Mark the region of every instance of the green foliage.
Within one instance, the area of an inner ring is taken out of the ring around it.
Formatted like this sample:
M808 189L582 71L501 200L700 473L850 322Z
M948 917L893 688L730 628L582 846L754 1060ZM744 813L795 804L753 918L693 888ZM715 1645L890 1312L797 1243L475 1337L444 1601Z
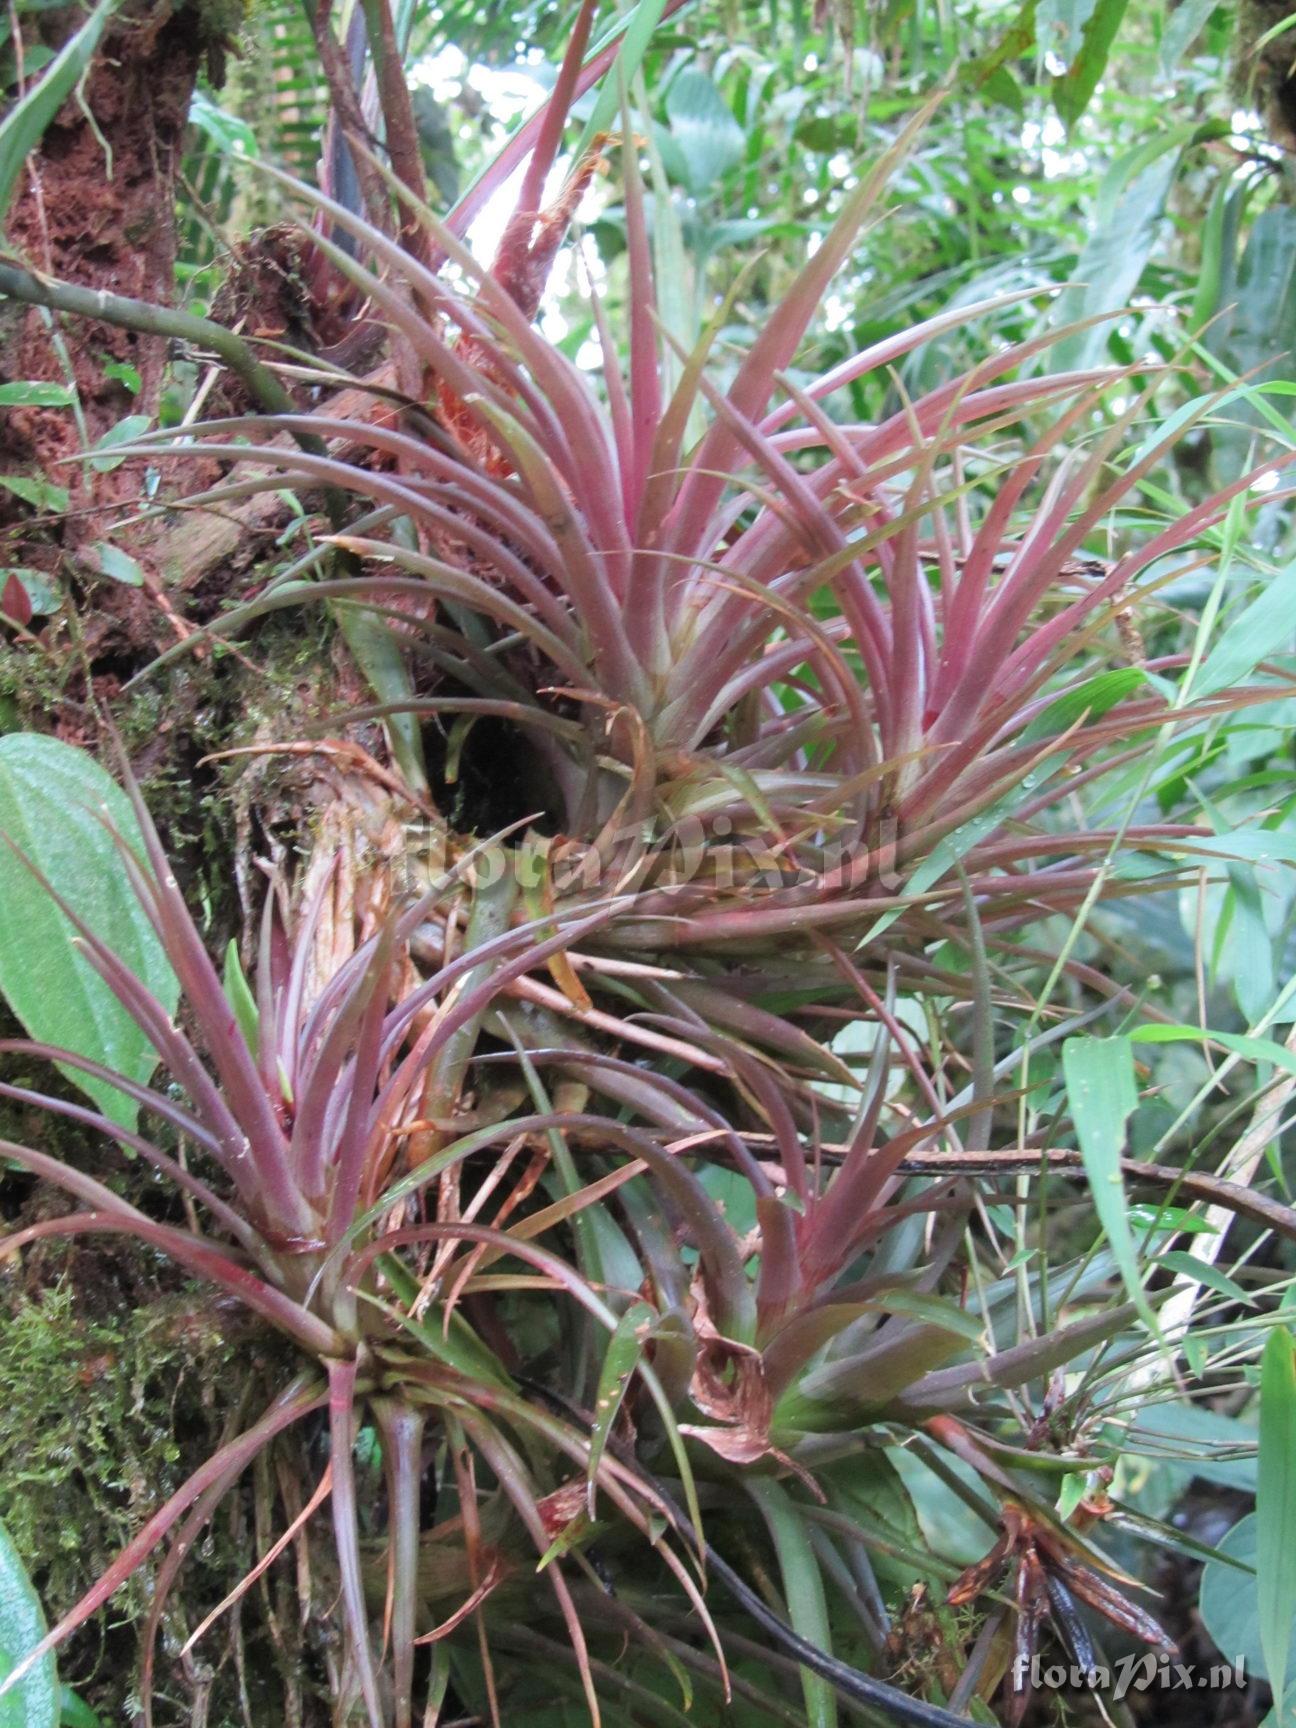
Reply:
M1275 1326L1267 1340L1261 1362L1256 1566L1260 1641L1267 1672L1276 1699L1286 1701L1289 1639L1296 1622L1296 1363L1292 1338L1285 1328Z
M0 1522L0 1679L4 1679L24 1654L38 1642L46 1630L40 1602L6 1528ZM49 1655L32 1670L14 1691L0 1700L0 1723L5 1728L54 1728L60 1717L59 1694L53 1655Z
M121 790L90 757L56 740L31 733L11 733L0 739L0 827L7 839L0 853L0 989L33 1038L108 1066L137 1081L146 1080L156 1064L156 1049L137 1023L124 1015L109 986L94 970L76 941L76 929L48 892L63 896L78 920L114 946L125 965L153 991L167 1014L173 1011L178 995L177 981L135 897L110 824L130 844L138 845L138 828ZM136 1120L137 1105L109 1082L91 1074L72 1075L112 1119L129 1126Z
M1096 1216L1110 1243L1130 1295L1137 1301L1150 1328L1156 1323L1145 1302L1138 1256L1128 1215L1121 1161L1126 1146L1127 1124L1139 1104L1132 1047L1129 1037L1068 1039L1062 1050L1069 1110L1083 1158Z
M39 71L37 77L0 119L0 223L7 213L18 178L24 171L29 154L37 147L47 127L88 70L98 42L120 0L101 0L53 59Z

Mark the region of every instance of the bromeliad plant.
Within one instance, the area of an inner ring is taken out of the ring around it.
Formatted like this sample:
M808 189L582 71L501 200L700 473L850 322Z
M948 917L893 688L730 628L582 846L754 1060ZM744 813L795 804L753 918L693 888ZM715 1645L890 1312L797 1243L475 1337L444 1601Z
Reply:
M896 919L903 966L962 901L950 869L960 859L995 940L1042 915L1083 905L1111 831L1063 819L1059 809L1137 757L1140 736L1222 712L1231 695L1173 711L1158 663L1094 672L1129 608L1136 577L1198 541L1255 479L1252 474L1107 561L1092 552L1183 429L1122 456L1147 394L1109 412L1115 368L1057 375L1042 368L1060 330L996 353L965 375L864 425L828 412L836 391L882 381L894 363L986 306L935 317L808 382L790 370L811 318L922 123L922 114L846 196L838 219L721 386L708 370L732 309L727 301L666 390L671 345L656 314L648 226L635 149L624 150L628 374L596 294L589 302L601 343L604 394L534 326L541 286L594 158L578 163L552 209L537 209L562 131L557 107L530 163L517 211L489 272L422 206L423 249L455 266L453 282L326 197L312 201L372 259L371 272L326 237L317 243L388 324L420 397L353 423L310 414L215 422L206 428L207 455L273 471L238 489L327 486L365 501L368 511L293 568L301 576L341 553L350 569L311 585L311 595L392 614L435 683L399 706L407 712L501 718L535 742L537 777L557 785L558 881L586 891L634 885L639 898L603 939L621 951L765 954L794 942L800 966L820 931L852 944ZM304 596L289 579L224 622L225 630ZM1153 846L1177 835L1133 826L1128 841ZM874 941L861 955L875 982L884 948ZM285 449L285 432L313 449Z
M142 1697L150 1721L154 1639L181 1561L249 1462L287 1430L327 1411L330 1461L310 1506L329 1495L349 1656L340 1709L353 1689L370 1724L412 1722L417 1644L433 1639L460 1693L498 1712L528 1651L573 1661L593 1720L608 1701L617 1644L633 1640L633 1670L661 1661L719 1712L736 1687L762 1719L748 1683L731 1675L713 1601L717 1576L801 1669L815 1720L831 1720L833 1690L922 1725L955 1719L833 1658L821 1598L793 1596L799 1569L814 1562L811 1514L822 1508L824 1565L862 1564L876 1533L861 1525L836 1461L861 1435L940 1416L932 1434L957 1452L963 1431L950 1414L1034 1380L1123 1329L1133 1310L1108 1304L1068 1325L1002 1347L1020 1291L1010 1276L986 1291L980 1318L937 1292L961 1240L967 1205L949 1185L902 1196L902 1160L964 1107L957 1097L935 1117L890 1134L883 1126L890 1052L884 1037L869 1065L858 1110L821 1095L824 1121L847 1123L846 1139L805 1149L781 1094L795 1083L732 1043L726 1068L776 1131L771 1137L738 1128L694 1088L599 1048L527 1048L515 1037L533 970L620 915L622 903L512 924L513 878L474 887L465 865L389 916L312 995L313 948L329 881L314 890L289 938L268 899L252 991L237 973L222 985L136 793L144 857L120 841L122 863L182 985L186 1030L66 905L89 962L153 1042L173 1084L164 1091L132 1081L81 1055L24 1040L3 1046L119 1088L154 1121L151 1135L124 1128L90 1107L7 1084L3 1096L63 1114L142 1156L187 1200L189 1227L157 1221L98 1180L40 1152L6 1143L5 1154L74 1195L83 1209L12 1233L6 1255L44 1237L126 1233L244 1303L307 1361L257 1421L199 1468L9 1680L77 1628L169 1537L144 1640ZM743 1529L732 1503L702 1506L735 1467L770 1533L784 1575L793 1629L732 1571L713 1530ZM480 1053L473 1113L425 1114L492 1028L524 1083L491 1083L500 1062ZM381 1505L361 1503L354 1455L363 1428L377 1435L386 1480ZM714 1072L714 1037L686 1022L670 1043L675 1056ZM420 983L407 970L432 926L457 949ZM870 1269L876 1247L926 1215L938 1224L929 1248L924 1233ZM556 1602L563 1646L534 1600L537 1557ZM436 1526L421 1526L427 1472L440 1476ZM1081 1272L1074 1291L1089 1294L1110 1274L1102 1264ZM789 1046L808 1061L811 1042L788 1023ZM547 1095L543 1069L558 1069L566 1093ZM1000 1350L985 1358L982 1330L993 1325ZM391 1660L376 1655L380 1623Z
M158 1139L121 1127L89 1107L9 1084L2 1095L68 1116L146 1159L205 1218L190 1229L156 1221L101 1182L41 1152L5 1143L6 1155L73 1194L85 1209L26 1227L5 1239L6 1255L44 1237L103 1232L128 1234L245 1304L316 1364L287 1385L259 1421L220 1451L152 1517L115 1565L8 1677L6 1688L95 1611L167 1536L175 1533L148 1625L142 1691L150 1720L152 1644L175 1570L225 1493L260 1450L290 1426L326 1409L331 1446L327 1478L355 1686L371 1722L410 1722L424 1424L430 1411L479 1453L544 1553L543 1501L517 1443L572 1456L631 1526L638 1526L703 1613L694 1577L651 1523L668 1515L651 1483L610 1456L595 1456L589 1436L521 1400L507 1371L458 1310L475 1285L453 1262L457 1245L471 1262L506 1250L547 1284L571 1291L599 1324L618 1325L602 1296L534 1240L593 1198L576 1191L507 1236L472 1219L530 1139L569 1125L548 1109L459 1135L394 1187L408 1147L428 1127L419 1110L429 1081L498 991L607 915L607 907L557 934L506 927L411 990L398 989L412 932L454 887L452 875L386 921L312 996L308 984L328 880L314 892L290 943L276 919L272 895L262 927L254 997L236 973L228 995L189 916L144 805L133 789L146 856L118 840L123 865L179 979L193 1041L132 971L59 899L90 963L153 1044L175 1087L158 1092L77 1053L25 1040L5 1043L4 1052L53 1060L120 1091L157 1121ZM352 1451L366 1409L382 1439L390 1536L391 1690L380 1694L371 1644ZM452 1220L398 1228L402 1201L500 1141L509 1145L475 1204ZM578 1116L570 1126L610 1141L686 1195L696 1182L644 1134ZM470 1591L499 1583L499 1558L484 1561L477 1510L465 1493L462 1540ZM558 1558L547 1569L589 1684L581 1630ZM443 1249L429 1269L407 1265L400 1251L430 1243ZM211 1174L200 1176L158 1138L189 1147ZM514 1206L534 1189L541 1171L528 1169L510 1197ZM674 1423L656 1377L644 1371L666 1424ZM454 1270L453 1299L423 1313ZM518 1431L511 1440L495 1422L501 1416Z

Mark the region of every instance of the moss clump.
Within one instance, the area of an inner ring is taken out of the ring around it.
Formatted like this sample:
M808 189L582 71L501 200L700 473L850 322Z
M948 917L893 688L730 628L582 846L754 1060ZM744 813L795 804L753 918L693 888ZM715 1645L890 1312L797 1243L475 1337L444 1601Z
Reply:
M71 1273L35 1294L12 1293L0 1326L0 1512L52 1618L64 1613L218 1441L239 1377L234 1369L237 1338L207 1292L167 1294L124 1312L77 1294L81 1279ZM148 1600L149 1574L146 1568L129 1581L93 1626L76 1638L63 1658L63 1672L104 1705L120 1707L134 1678L136 1626ZM229 1575L216 1561L216 1594ZM206 1572L200 1548L196 1572Z
M1296 4L1291 0L1241 0L1236 16L1232 86L1237 97L1260 112L1275 143L1287 149L1296 147Z

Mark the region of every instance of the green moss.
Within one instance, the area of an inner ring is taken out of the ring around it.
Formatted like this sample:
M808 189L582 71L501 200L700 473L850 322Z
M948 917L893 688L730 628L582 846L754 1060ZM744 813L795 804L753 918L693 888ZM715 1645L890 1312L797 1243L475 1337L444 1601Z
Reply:
M27 727L39 728L40 717L61 701L65 695L66 673L57 660L34 652L22 643L0 638L0 711L3 731L21 730Z
M167 1296L127 1314L90 1318L69 1279L11 1307L0 1341L0 1487L6 1524L53 1615L66 1609L191 1469L195 1428L218 1428L220 1406L213 1389L228 1377L235 1348L213 1316L208 1294ZM114 1605L117 1615L137 1616L146 1599L145 1581L137 1576Z
M167 1287L168 1268L132 1244L114 1238L109 1244L47 1244L29 1258L23 1280L54 1274L48 1288L0 1300L0 1512L52 1619L69 1609L172 1493L284 1384L298 1366L291 1350L198 1287ZM171 1699L158 1724L191 1722L186 1693L203 1698L207 1728L247 1728L241 1698L250 1698L255 1722L283 1721L283 1655L270 1622L270 1599L262 1588L242 1613L243 1665L240 1675L219 1635L199 1650L189 1677L175 1663L180 1642L257 1559L253 1498L274 1497L261 1465L252 1470L191 1550L175 1583L159 1641L158 1700ZM63 1649L60 1671L109 1723L136 1721L140 1627L151 1596L154 1566L147 1562ZM292 1567L273 1581L274 1611L291 1628L297 1611ZM300 1652L289 1658L310 1696L309 1657ZM323 1717L309 1712L302 1721L322 1725Z
M197 8L202 21L204 36L217 41L233 36L244 26L251 10L251 0L197 0Z

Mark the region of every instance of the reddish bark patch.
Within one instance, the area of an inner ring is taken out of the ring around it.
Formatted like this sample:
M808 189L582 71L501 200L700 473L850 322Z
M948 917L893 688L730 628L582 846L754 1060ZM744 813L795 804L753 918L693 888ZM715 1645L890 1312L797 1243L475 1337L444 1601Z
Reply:
M174 190L187 116L199 65L208 44L199 5L134 0L107 33L83 90L63 105L18 185L8 225L9 244L34 267L77 284L165 304L171 298L175 247ZM66 546L103 536L102 511L137 499L141 476L131 463L101 474L61 462L81 448L73 414L64 409L13 409L0 423L0 466L39 472L69 489L73 511L63 538ZM84 320L62 319L57 327L73 370L91 442L128 414L156 412L166 355L164 341ZM0 359L9 378L63 381L64 369L43 314L33 308L22 317ZM76 9L33 19L50 47L60 47L84 16ZM134 394L107 369L112 362L135 369L141 385Z

